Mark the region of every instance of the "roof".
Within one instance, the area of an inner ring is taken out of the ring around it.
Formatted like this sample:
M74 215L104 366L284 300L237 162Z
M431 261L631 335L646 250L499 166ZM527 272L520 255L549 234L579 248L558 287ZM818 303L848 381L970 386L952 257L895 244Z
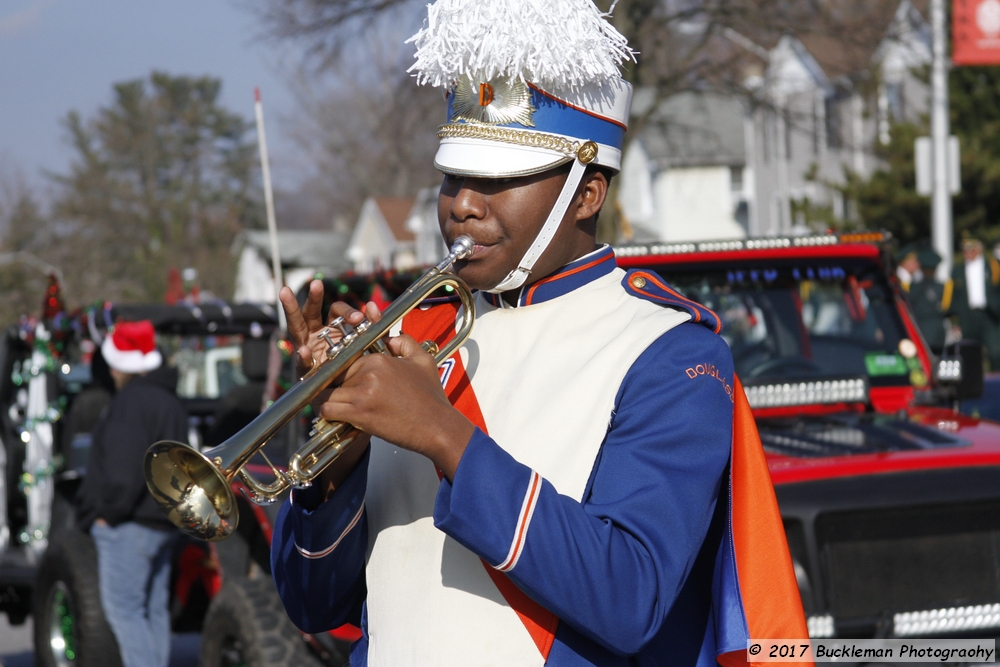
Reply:
M397 241L414 241L415 237L411 231L407 229L406 222L415 201L415 197L375 197L374 200Z
M667 98L650 117L636 138L640 143L648 158L660 169L719 165L742 166L746 161L743 126L745 113L743 103L737 97L714 93L685 92ZM642 108L644 97L653 95L650 89L636 90L636 106Z
M799 36L800 41L829 79L834 80L860 72L869 68L872 56L878 44L849 42L825 35L815 34Z
M928 22L930 0L827 0L821 2L813 20L802 22L809 27L792 34L805 48L830 80L856 75L869 69L880 46L888 39L896 37L893 23L896 19ZM780 40L781 35L764 28L756 31L749 28L743 37L769 51L775 48Z
M344 254L349 241L349 235L341 232L329 231L279 230L278 235L278 244L282 267L313 267L327 269L333 274L347 269L350 265ZM252 230L243 232L244 242L255 249L264 257L269 259L271 255L270 236L266 230Z
M901 37L907 26L893 25L895 21L925 21L929 14L929 0L837 0L830 3L831 22L837 22L839 28L823 34L818 31L810 34L800 35L799 39L831 79L854 75L869 69L878 49L885 41Z

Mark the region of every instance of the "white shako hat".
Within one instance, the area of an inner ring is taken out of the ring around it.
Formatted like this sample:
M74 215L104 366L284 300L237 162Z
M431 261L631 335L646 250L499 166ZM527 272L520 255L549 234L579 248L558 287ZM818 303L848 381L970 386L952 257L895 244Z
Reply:
M519 288L556 232L588 164L593 163L618 172L632 96L632 86L621 78L619 66L635 56L627 42L590 0L439 0L428 6L428 16L422 29L410 39L417 47L415 64L410 68L421 84L430 84L447 90L448 120L438 131L440 142L434 166L449 175L485 178L508 178L535 174L573 162L567 181L539 235L519 264L492 292Z
M123 373L140 374L154 370L162 364L162 355L155 347L155 330L150 320L136 322L121 322L115 325L113 331L106 336L101 346L101 352L110 367Z

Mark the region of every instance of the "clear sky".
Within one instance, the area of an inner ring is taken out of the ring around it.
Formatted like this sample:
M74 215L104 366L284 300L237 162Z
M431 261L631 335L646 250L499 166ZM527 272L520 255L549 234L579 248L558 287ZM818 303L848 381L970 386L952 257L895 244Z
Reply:
M223 80L222 102L228 109L253 119L253 86L261 87L267 124L267 137L275 183L284 181L282 165L294 161L294 147L284 135L281 120L294 112L294 100L280 72L292 71L293 50L260 38L261 27L256 18L230 0L0 0L0 170L19 170L33 185L45 187L42 170L65 173L72 157L60 120L71 110L78 110L85 119L112 101L112 83L147 77L154 68L175 75L209 75Z

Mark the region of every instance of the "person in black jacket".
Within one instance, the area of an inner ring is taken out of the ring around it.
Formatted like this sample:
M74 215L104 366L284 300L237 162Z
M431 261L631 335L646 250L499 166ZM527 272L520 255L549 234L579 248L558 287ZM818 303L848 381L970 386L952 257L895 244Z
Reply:
M169 607L169 583L172 548L178 533L156 504L146 487L143 472L143 458L149 446L159 440L187 441L187 413L176 396L177 370L162 365L162 356L155 346L155 331L150 321L117 324L100 347L116 384L117 392L93 431L93 443L78 501L78 522L93 536L97 550L101 604L119 645L124 667L167 667L169 656L170 624Z
M963 241L963 261L953 267L951 280L945 287L943 303L946 315L956 318L961 331L962 338L979 342L984 347L984 355L992 371L1000 370L1000 262L994 257L985 255L980 240L970 238Z
M945 286L936 279L935 270L942 260L939 254L930 247L925 246L920 248L917 254L922 276L919 280L912 282L907 289L908 302L918 328L934 354L941 356L946 340L943 303Z

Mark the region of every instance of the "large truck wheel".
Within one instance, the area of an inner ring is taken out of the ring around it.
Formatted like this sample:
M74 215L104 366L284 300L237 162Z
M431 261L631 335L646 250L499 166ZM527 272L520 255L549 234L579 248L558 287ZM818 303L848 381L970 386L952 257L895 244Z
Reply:
M121 667L122 663L117 643L104 615L100 601L96 549L90 536L78 530L65 530L53 537L38 567L34 601L34 642L37 667Z
M201 649L201 667L315 667L325 664L309 650L302 634L289 620L270 577L251 578L230 578L211 602L203 625ZM346 656L331 656L330 665L346 664Z

